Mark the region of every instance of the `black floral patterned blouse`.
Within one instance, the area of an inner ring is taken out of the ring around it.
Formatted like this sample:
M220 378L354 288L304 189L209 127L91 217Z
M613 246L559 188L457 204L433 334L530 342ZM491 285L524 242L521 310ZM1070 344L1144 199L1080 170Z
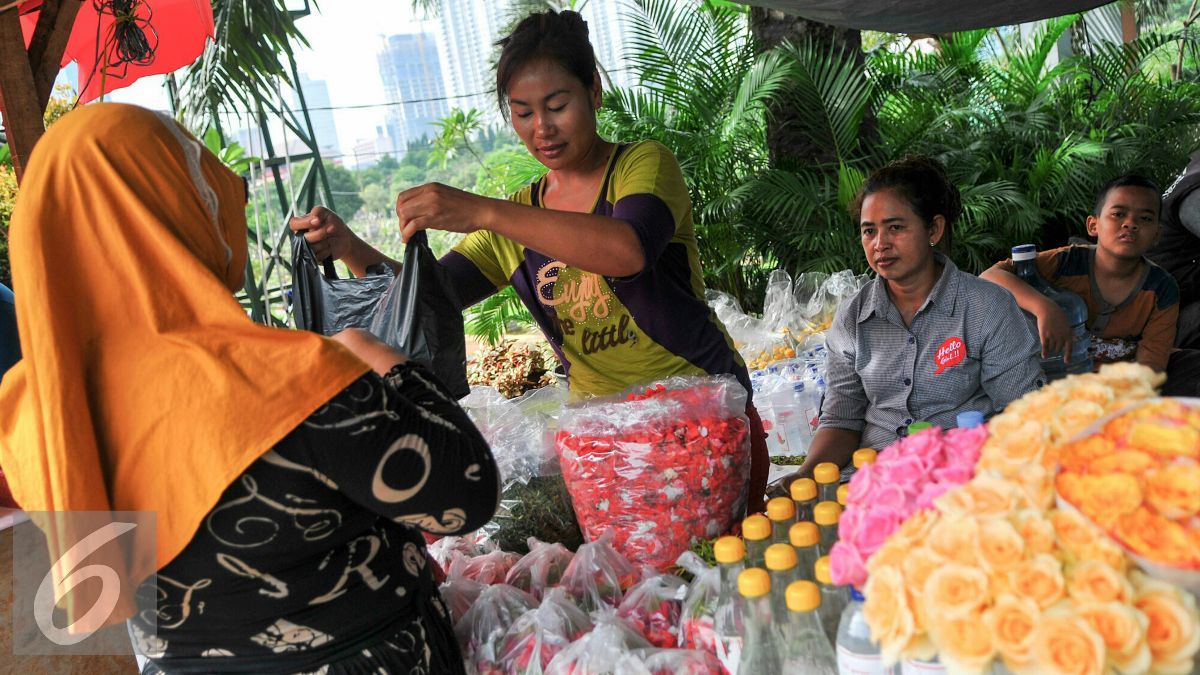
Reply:
M443 535L475 530L492 516L498 500L497 471L489 449L470 420L436 379L420 366L396 366L385 378L368 373L336 396L233 481L183 552L138 589L140 613L128 622L136 649L150 659L141 673L462 673L463 665L445 607L437 593L420 531Z

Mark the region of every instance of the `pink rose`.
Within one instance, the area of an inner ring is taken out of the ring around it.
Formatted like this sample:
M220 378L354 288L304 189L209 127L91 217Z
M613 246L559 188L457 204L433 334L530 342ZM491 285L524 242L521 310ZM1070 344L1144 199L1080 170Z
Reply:
M838 536L839 540L847 541L852 540L858 530L861 526L861 522L864 515L869 509L869 507L848 507L843 512L840 517L838 525Z
M943 452L941 430L936 428L924 430L908 437L902 442L903 454L916 456L920 458L924 466L928 469L941 463Z
M906 490L914 490L915 486L927 479L928 469L920 457L895 452L892 460L885 463L882 459L877 463L881 479L884 484L890 484L898 486Z
M863 557L868 557L874 553L897 528L906 515L894 510L879 508L873 508L865 511L861 521L851 535L849 542L856 547Z
M872 502L866 507L871 509L878 508L890 509L899 512L908 508L910 500L909 496L903 488L894 484L881 485L877 490L876 489ZM912 488L914 493L916 492L915 485Z
M960 485L971 479L974 473L973 464L965 464L953 463L937 469L933 473L934 480L954 485Z
M957 484L946 482L930 482L925 485L916 500L916 510L920 510L932 508L934 500L951 489L958 486Z
M963 429L954 429L946 433L944 446L949 462L957 464L964 464L973 467L980 457L982 446L989 436L985 425L973 428Z
M865 584L867 577L863 556L854 546L844 541L839 541L833 547L830 554L830 573L833 583L839 585L852 584L861 588Z
M870 505L877 486L878 464L873 463L864 466L856 471L850 481L847 496L847 505Z

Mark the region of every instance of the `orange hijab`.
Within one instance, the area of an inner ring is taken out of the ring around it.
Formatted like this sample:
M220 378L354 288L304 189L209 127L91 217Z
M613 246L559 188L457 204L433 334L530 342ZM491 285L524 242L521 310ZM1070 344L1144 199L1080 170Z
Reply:
M27 511L157 511L157 540L137 527L126 578L138 583L171 561L188 544L204 517L232 481L326 401L368 370L367 365L337 343L312 333L261 326L251 321L231 293L242 286L247 254L244 183L170 118L133 106L101 103L82 107L57 122L35 146L11 221L10 251L23 359L4 376L0 392L0 462L18 502ZM66 545L47 531L52 561Z

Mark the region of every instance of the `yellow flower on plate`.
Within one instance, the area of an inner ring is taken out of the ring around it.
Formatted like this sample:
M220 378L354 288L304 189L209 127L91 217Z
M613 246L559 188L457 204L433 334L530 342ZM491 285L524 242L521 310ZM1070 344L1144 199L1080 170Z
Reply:
M1131 573L1137 593L1134 606L1148 617L1147 641L1152 655L1154 671L1168 675L1176 673L1185 675L1191 671L1192 661L1200 647L1200 618L1194 597L1169 583L1147 577L1138 572Z
M993 574L1004 573L1016 566L1024 559L1026 543L1012 523L1005 519L987 519L980 524L979 555L981 561L988 572Z
M984 613L984 622L991 634L996 647L1009 669L1015 671L1026 669L1030 664L1035 631L1041 612L1036 603L1029 599L1007 593L998 595L993 606Z
M1008 575L1012 590L1016 595L1033 600L1040 608L1044 609L1052 605L1065 595L1065 585L1060 562L1050 554L1039 554L1028 559L1009 571Z
M1092 465L1103 458L1113 455L1117 450L1115 443L1109 437L1102 435L1096 435L1068 444L1062 448L1061 457L1061 464L1064 471L1075 473L1086 473Z
M1017 487L1022 508L1032 508L1040 510L1047 510L1054 504L1054 484L1047 469L1039 464L1031 464L1018 468L1010 478Z
M1075 510L1065 508L1055 510L1050 513L1049 518L1060 545L1073 556L1078 557L1101 536L1094 526Z
M1146 502L1164 516L1174 519L1182 519L1191 517L1200 513L1200 465L1189 463L1176 463L1147 475L1145 493Z
M1124 575L1129 566L1129 559L1117 543L1106 535L1095 539L1091 544L1084 548L1078 558L1086 560L1093 560L1104 564Z
M1103 527L1110 528L1114 526L1119 518L1134 512L1142 503L1142 491L1137 477L1126 474L1082 475L1067 473L1060 473L1057 478L1057 486L1060 493L1092 520Z
M989 581L987 575L977 567L951 562L943 565L932 571L924 584L922 597L927 615L938 621L944 619L958 619L975 616L981 611L989 599Z
M1115 529L1116 534L1125 545L1140 555L1162 562L1178 566L1191 566L1200 565L1200 550L1193 545L1193 540L1183 526L1154 512L1145 506L1119 519Z
M1105 409L1101 406L1088 400L1070 400L1057 410L1049 422L1052 438L1057 442L1065 441L1080 433L1090 425L1105 415Z
M942 517L930 530L927 545L936 553L946 559L970 565L977 564L979 540L979 522L971 516L954 515Z
M1130 430L1129 441L1130 446L1164 457L1200 457L1200 429L1183 426L1167 426L1151 421L1135 422Z
M1122 673L1146 673L1152 664L1151 653L1147 640L1148 619L1145 614L1122 602L1113 601L1098 603L1085 603L1077 605L1077 612L1103 639L1110 659Z
M1094 379L1076 380L1067 384L1067 395L1070 400L1080 400L1094 403L1103 408L1108 408L1113 402L1115 395L1113 388L1101 380Z
M1074 471L1078 473L1083 472L1096 474L1121 473L1140 476L1158 466L1158 459L1146 453L1136 450L1121 450L1104 457L1098 458L1082 471Z
M1040 510L1029 509L1018 512L1015 516L1015 524L1018 532L1025 541L1026 550L1032 555L1043 553L1051 553L1055 550L1056 542L1056 530L1051 520L1046 519Z
M1067 592L1074 601L1082 603L1131 602L1133 595L1133 589L1127 578L1116 569L1098 560L1092 559L1084 559L1069 568Z
M888 663L895 663L913 640L916 634L914 618L901 573L894 567L883 567L869 575L863 591L865 597L863 609L864 617L870 629L872 639L879 643L884 661Z
M1040 462L1045 450L1049 444L1049 432L1045 425L1035 420L1024 420L1014 417L1005 419L1001 424L997 425L997 418L989 423L989 431L991 435L983 451L983 456L1006 476L1010 470L1026 464Z
M1035 671L1047 675L1101 675L1105 665L1105 644L1100 634L1069 607L1045 613L1041 618L1036 629L1033 647L1033 659Z
M980 630L980 618L976 615L966 617L938 619L931 632L938 649L938 659L946 665L949 672L970 673L990 673L990 667L996 648L991 631Z

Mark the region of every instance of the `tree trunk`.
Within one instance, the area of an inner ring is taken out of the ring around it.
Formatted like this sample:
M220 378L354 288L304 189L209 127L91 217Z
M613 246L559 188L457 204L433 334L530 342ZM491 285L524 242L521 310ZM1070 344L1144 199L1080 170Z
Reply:
M752 6L750 17L751 31L763 52L788 41L798 45L809 39L833 49L841 49L853 55L860 64L864 61L859 30L838 27L786 14L779 10ZM837 159L813 145L808 139L792 130L795 121L808 113L784 103L775 103L770 107L767 125L767 144L772 165L782 167L833 162ZM869 111L862 124L863 136L873 136L875 132L874 118Z

